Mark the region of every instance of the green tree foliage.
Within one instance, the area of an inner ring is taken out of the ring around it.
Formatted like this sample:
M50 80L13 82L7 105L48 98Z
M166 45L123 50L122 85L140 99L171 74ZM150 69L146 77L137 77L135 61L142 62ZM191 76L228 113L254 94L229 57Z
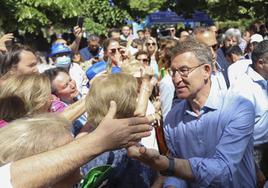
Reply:
M82 12L83 16L86 18L85 27L92 33L102 34L105 33L107 28L116 27L118 27L122 25L127 19L131 19L130 15L124 10L119 8L118 6L112 5L107 1L91 0L85 0L83 1Z
M2 12L1 13L0 18L2 21L2 28L8 31L13 30L17 30L19 29L31 33L40 31L42 27L46 27L50 25L57 24L61 24L65 22L63 20L77 16L81 11L80 7L80 2L77 0L45 0L47 1L41 0L3 0L0 4Z
M208 0L207 7L213 18L214 18L221 21L233 20L246 19L261 19L268 18L268 1L266 0L227 0L223 1L217 0Z
M126 20L131 20L142 19L147 15L157 10L165 10L170 9L187 17L189 17L194 10L204 10L212 16L212 18L218 21L222 21L244 19L263 19L268 17L268 0L0 0L0 27L6 31L22 30L23 31L33 33L37 33L52 26L55 28L69 28L75 25L77 16L85 15L85 26L90 32L100 34L106 32L107 28L114 27L119 27L125 24Z
M114 4L118 6L119 8L127 11L132 18L143 18L149 14L161 9L165 4L166 2L166 0L113 0Z
M74 26L77 16L85 16L85 25L86 29L93 33L101 34L106 32L107 28L115 27L119 27L126 23L126 20L131 20L137 18L135 17L144 18L149 13L156 11L160 8L165 0L114 0L113 2L106 0L0 0L0 6L1 10L0 17L0 23L2 28L6 31L22 30L26 32L35 33L39 32L43 29L52 26L55 28L69 28Z
M250 20L255 19L259 19L263 20L268 18L268 0L167 0L164 4L162 8L165 9L169 8L179 14L183 14L184 16L189 17L194 10L201 10L205 11L210 14L212 18L218 21L236 21L242 19L248 19Z

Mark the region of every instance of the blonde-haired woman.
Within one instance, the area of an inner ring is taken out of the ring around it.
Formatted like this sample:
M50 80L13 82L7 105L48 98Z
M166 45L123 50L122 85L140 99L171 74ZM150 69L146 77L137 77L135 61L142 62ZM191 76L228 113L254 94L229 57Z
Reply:
M136 102L138 95L137 91L138 85L136 80L132 75L125 74L119 73L121 74L114 74L104 75L96 77L86 97L86 109L88 116L88 120L95 128L99 124L106 114L107 114L111 100L115 101L117 105L117 109L116 118L126 118L134 116L134 112L136 108Z
M122 73L116 74L108 74L100 76L94 79L92 83L91 88L86 98L86 110L88 114L88 120L94 128L103 119L105 115L108 111L109 105L111 100L115 101L117 105L117 111L115 117L118 118L123 118L132 117L136 109L137 104L138 92L138 84L136 79L131 75L126 74ZM125 149L121 149L103 153L95 159L91 161L81 169L85 175L92 167L109 164L113 166L114 170L112 174L109 176L108 181L107 187L129 187L131 184L131 187L150 187L154 180L155 176L155 171L128 157Z
M48 112L50 108L52 101L50 82L49 79L45 76L41 74L33 74L29 75L19 75L17 76L13 75L6 79L0 87L0 97L15 96L17 96L23 100L25 106L26 112L25 116L26 115L36 114L39 113ZM17 108L14 105L13 108Z
M150 57L150 64L149 64L154 70L154 75L157 79L158 78L159 70L157 60L158 62L158 50L157 43L156 39L152 37L148 37L146 40L145 44L146 46L147 52L149 53Z
M54 114L42 114L30 118L20 119L14 121L0 130L0 167L11 162L44 152L49 151L56 148L66 144L72 141L73 139L70 129L71 126L69 121L64 118L57 116ZM63 188L66 187L70 187L79 182L80 178L79 168L74 173L54 185L46 185L54 188L59 187Z

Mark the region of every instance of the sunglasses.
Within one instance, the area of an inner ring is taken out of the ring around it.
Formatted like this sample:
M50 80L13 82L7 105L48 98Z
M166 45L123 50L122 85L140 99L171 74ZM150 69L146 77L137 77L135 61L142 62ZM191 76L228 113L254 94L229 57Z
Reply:
M146 58L142 59L137 59L137 60L142 62L146 64L150 61Z
M115 49L110 49L111 53L114 54L115 54L117 50L120 54L121 50L121 48L113 48Z
M147 46L151 46L149 45L155 46L157 44L155 43L146 43Z

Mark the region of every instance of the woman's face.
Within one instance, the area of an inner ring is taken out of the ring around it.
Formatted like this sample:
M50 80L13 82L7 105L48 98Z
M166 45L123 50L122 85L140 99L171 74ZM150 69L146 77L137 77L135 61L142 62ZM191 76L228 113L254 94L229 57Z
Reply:
M137 60L142 64L148 66L149 66L149 59L147 55L145 54L141 54L137 56Z
M149 40L146 42L146 46L149 53L154 53L156 49L156 44L153 40Z
M79 95L79 93L76 86L76 82L72 79L71 78L67 73L63 72L59 72L59 73L56 77L52 82L53 87L56 89L56 93L57 97L59 97L61 101L68 103L73 103L74 101L73 99Z
M107 54L108 58L110 58L111 59L113 63L117 65L121 60L122 56L121 58L121 53L122 49L117 41L112 41L108 46L107 50Z

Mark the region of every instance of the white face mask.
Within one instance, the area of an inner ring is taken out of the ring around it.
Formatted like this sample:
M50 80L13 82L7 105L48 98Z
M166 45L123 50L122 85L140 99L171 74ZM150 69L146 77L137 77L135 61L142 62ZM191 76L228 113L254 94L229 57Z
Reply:
M56 67L66 68L70 68L69 67L71 63L71 58L68 56L60 56L62 57L57 57L56 60L56 64L55 62Z

